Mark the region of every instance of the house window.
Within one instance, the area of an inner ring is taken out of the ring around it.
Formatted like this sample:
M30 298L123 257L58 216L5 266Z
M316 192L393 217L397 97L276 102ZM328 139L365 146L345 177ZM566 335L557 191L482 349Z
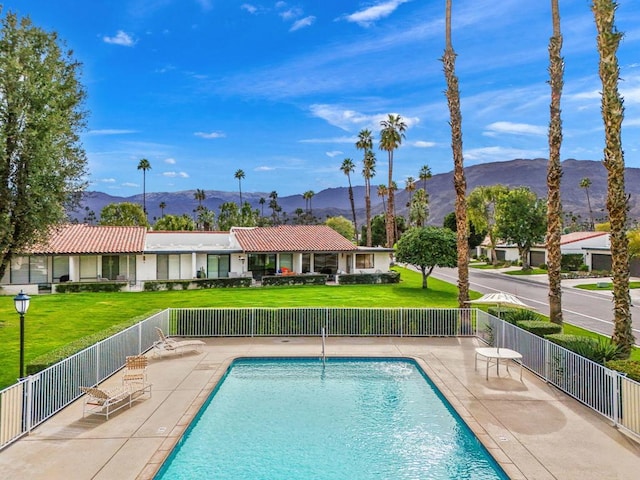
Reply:
M157 257L156 278L159 280L176 279L180 279L180 256L175 254L159 254Z
M325 274L334 274L337 272L338 264L338 255L335 253L315 253L314 256L314 271Z
M69 281L69 257L63 256L53 256L53 282L57 283L61 281Z
M356 254L356 269L369 269L374 268L374 254Z
M279 268L281 269L286 268L290 271L293 271L293 254L289 253L281 253L279 256Z
M10 282L13 284L25 284L29 283L29 257L25 256L17 256L11 259L11 269Z
M115 255L102 255L102 270L101 277L111 280L116 280L120 273L120 267L119 256Z
M97 270L98 263L98 256L80 256L80 280L89 281L97 281L98 269Z
M39 284L48 283L48 277L47 258L42 256L36 257L29 257L30 275L30 283Z
M219 255L211 254L207 256L207 278L214 278L229 277L230 263L230 255Z
M301 269L302 273L307 273L311 272L311 254L309 253L304 253L302 254L302 258Z
M253 276L256 280L260 280L265 275L274 275L276 271L276 254L248 254L248 271L251 271Z

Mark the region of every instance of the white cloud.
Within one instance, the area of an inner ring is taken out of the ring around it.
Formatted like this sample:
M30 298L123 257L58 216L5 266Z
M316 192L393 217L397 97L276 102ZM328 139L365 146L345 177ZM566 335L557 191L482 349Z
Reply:
M275 167L263 166L259 166L254 169L254 171L271 171L275 170Z
M126 187L132 187L137 188L141 185L135 183L127 182L123 183L122 182L121 186Z
M466 150L462 153L465 160L469 160L473 163L483 163L510 160L517 158L539 158L548 155L548 151L516 149L498 146L494 146L490 147L485 147Z
M544 136L548 133L546 127L527 124L501 121L492 123L486 127L486 129L483 133L484 136L494 137L505 134L516 135L525 135Z
M411 144L411 145L418 148L428 148L436 146L436 144L435 142L425 141L416 141Z
M214 132L216 131L208 133L202 132L198 132L194 133L194 135L202 138L208 139L225 138L226 134L223 132Z
M87 135L117 135L137 133L137 131L135 130L119 129L97 129L95 130L91 130L87 132Z
M293 32L303 28L311 26L314 22L316 18L315 16L308 16L306 17L296 21L292 26L289 31Z
M338 150L336 150L332 151L326 152L326 155L331 158L335 157L339 155L343 154L343 152Z
M113 178L105 178L98 180L103 183L114 183L117 181Z
M176 160L172 158L168 158L164 160L164 163L173 165L174 164L176 163Z
M392 14L400 5L409 1L410 0L389 0L363 9L351 14L345 15L341 17L350 22L356 23L362 26L367 27L371 25L378 20L386 17Z
M174 178L178 177L183 178L189 178L189 175L185 172L181 172L169 171L167 172L163 172L162 175L169 178Z
M131 36L125 32L120 29L116 34L116 35L111 37L107 36L103 36L103 41L107 43L112 44L123 46L132 46L136 43Z
M303 10L299 8L295 7L297 8L291 8L280 13L279 14L285 22L286 21L291 21L303 15Z
M341 137L319 138L303 139L298 141L301 143L319 144L328 143L334 144L337 143L354 144L358 140L356 136L350 137L346 137Z
M256 14L256 13L258 9L257 7L251 4L245 3L240 6L241 9L246 11L251 14Z

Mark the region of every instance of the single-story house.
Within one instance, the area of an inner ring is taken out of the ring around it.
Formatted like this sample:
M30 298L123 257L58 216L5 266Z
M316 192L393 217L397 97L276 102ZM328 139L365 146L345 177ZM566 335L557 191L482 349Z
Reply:
M593 248L603 248L608 249L610 245L609 235L608 232L572 232L561 236L560 243L561 254L580 254L584 256L584 263L588 265L586 253L586 249ZM517 246L513 244L498 243L496 246L496 254L499 261L509 261L516 262L520 260ZM529 264L534 267L547 263L547 251L545 245L536 245L531 248L529 255ZM488 238L487 237L477 249L478 255L485 255L489 258L490 248L488 242Z
M596 271L605 271L610 272L612 269L612 259L610 246L606 247L585 247L585 264L589 267L589 271L595 270ZM640 278L640 258L634 258L629 261L630 277L636 277Z
M20 255L14 256L0 284L4 293L11 294L22 289L27 293L37 293L38 289L66 281L81 282L93 282L105 280L128 282L132 291L141 289L145 281L252 276L255 280L284 271L294 273L325 273L332 276L342 273L372 273L389 271L392 249L377 247L358 247L326 225L255 227L236 227L224 232L178 231L149 231L143 227L97 226L82 224L71 224L56 229L45 244L32 247Z

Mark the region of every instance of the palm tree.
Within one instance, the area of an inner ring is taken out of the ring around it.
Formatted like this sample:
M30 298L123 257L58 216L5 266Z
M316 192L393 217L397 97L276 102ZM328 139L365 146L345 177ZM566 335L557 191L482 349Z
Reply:
M274 225L277 224L277 214L281 209L277 202L278 195L276 191L272 191L269 195L270 200L269 204L269 208L273 209L272 210L272 220Z
M587 177L581 179L579 186L585 189L588 205L590 222L589 225L589 230L594 231L594 224L593 213L591 205L590 200L589 190L592 185L592 181Z
M405 189L409 194L409 198L406 206L410 208L412 201L413 193L416 189L416 183L414 178L410 176L405 181ZM410 220L410 215L408 215L408 217ZM409 220L409 221L409 227L411 223Z
M264 217L264 204L266 203L266 199L263 197L262 196L259 200L259 204L261 205L261 216Z
M194 199L196 199L197 200L199 204L198 209L202 209L202 202L206 199L206 195L204 190L202 189L196 189L195 193L194 194Z
M413 196L409 208L409 224L413 223L417 227L421 227L425 226L427 218L428 197L424 189L418 189Z
M446 94L450 115L450 123L452 139L451 143L454 163L454 186L456 194L455 209L457 234L458 297L459 308L465 308L469 297L469 277L468 266L469 262L468 249L468 227L466 209L466 179L464 171L464 164L462 144L462 125L458 79L455 73L455 62L456 54L452 46L451 37L451 0L446 0L445 38L446 42L444 54L442 58L447 87Z
M549 67L551 93L549 135L549 157L547 173L547 269L549 284L549 314L551 322L562 325L563 321L561 295L561 257L562 211L560 193L562 171L560 159L560 152L562 141L562 128L560 102L563 85L564 62L561 53L563 39L560 28L560 17L558 0L551 0L553 33L548 46L550 60Z
M419 173L419 180L423 182L423 188L426 194L427 191L426 186L427 179L428 180L432 178L432 173L430 167L427 165L423 165L420 170Z
M371 179L375 174L375 163L376 161L374 152L370 150L365 155L362 174L365 182L365 200L366 222L366 245L370 247L372 243L371 214Z
M388 190L385 184L379 184L377 190L377 195L382 198L383 208L384 213L385 211L385 216L386 218L386 213L385 198L388 194Z
M602 84L601 107L605 133L604 165L607 170L607 209L609 214L612 263L612 274L614 309L614 329L612 341L621 348L622 354L628 357L634 344L632 329L631 303L629 291L629 261L628 238L626 234L628 199L625 189L625 165L621 140L621 131L623 116L623 102L618 90L619 69L617 51L622 34L615 29L615 11L618 4L613 0L593 0L592 9L594 14L597 31L597 41L599 56L599 72Z
M371 217L370 180L375 174L375 156L373 153L373 141L372 132L367 129L362 129L358 135L358 140L355 145L358 150L363 150L363 169L362 173L365 181L365 199L367 238L367 246L371 246Z
M239 169L235 172L234 177L238 180L239 184L239 185L240 207L243 204L242 197L241 180L245 178L245 172L241 169Z
M146 172L151 169L151 164L147 159L143 158L139 162L137 169L143 171L143 211L147 216L146 203Z
M166 207L166 203L163 201L161 201L159 205L159 207L161 210L161 218L165 217L164 216L164 210Z
M356 240L357 244L358 236L358 232L356 220L355 206L354 199L353 190L350 178L350 174L354 172L355 168L353 161L349 158L345 158L340 168L342 172L346 175L348 179L349 189L349 197L351 208Z
M313 197L316 194L311 190L307 190L303 195L304 200L305 198L307 213L311 216L312 214L311 201Z
M398 148L405 137L404 133L407 127L400 115L388 114L387 119L380 122L382 128L380 136L379 148L388 152L388 185L392 185L393 181L393 156L394 150ZM389 187L388 192L387 212L386 219L387 247L393 247L395 236L395 217L394 190Z

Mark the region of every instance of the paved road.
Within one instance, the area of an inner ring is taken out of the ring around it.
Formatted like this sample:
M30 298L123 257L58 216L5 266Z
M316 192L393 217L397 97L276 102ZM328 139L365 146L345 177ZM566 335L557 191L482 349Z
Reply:
M603 291L589 291L573 288L576 283L585 283L584 280L577 281L563 280L562 287L563 321L609 336L613 333L613 306L611 293ZM540 312L548 315L548 287L546 275L526 277L508 275L494 271L481 270L470 268L470 288L483 294L499 291L510 293L515 295L527 304L535 308ZM632 289L632 326L637 345L640 344L640 291ZM434 270L433 277L452 283L457 283L457 269L450 269L443 268Z

